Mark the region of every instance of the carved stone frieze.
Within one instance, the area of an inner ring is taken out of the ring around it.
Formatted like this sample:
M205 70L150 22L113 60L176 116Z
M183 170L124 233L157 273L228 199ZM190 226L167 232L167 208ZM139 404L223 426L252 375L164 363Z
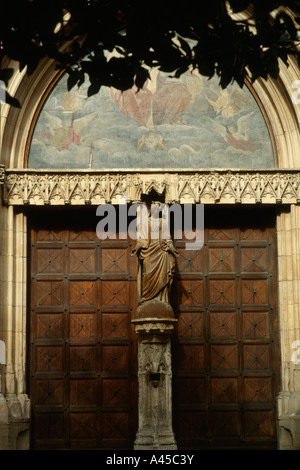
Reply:
M146 373L150 372L155 373L171 373L171 352L168 341L154 342L145 340L141 341L139 351L139 373Z
M137 172L131 171L118 173L101 171L33 170L5 170L0 166L0 180L3 184L3 203L10 205L95 205L111 203L116 204L121 202L136 203L140 201L142 194L147 194L153 189L160 194L164 193L166 203L241 204L298 204L300 200L300 172L296 170L215 170L173 172L162 173L141 171Z
M135 330L137 334L171 334L174 329L174 325L177 320L163 319L159 320L151 319L147 319L143 320L131 320L135 325Z

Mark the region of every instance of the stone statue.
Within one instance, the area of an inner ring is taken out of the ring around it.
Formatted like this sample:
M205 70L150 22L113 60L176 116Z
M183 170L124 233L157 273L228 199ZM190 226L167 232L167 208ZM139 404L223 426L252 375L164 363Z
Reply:
M163 311L167 310L165 305L169 305L170 299L170 292L175 270L175 257L179 255L173 244L171 237L164 238L163 223L163 219L158 217L154 210L159 210L159 206L156 204L151 206L152 210L148 218L148 223L147 238L139 237L135 247L132 252L132 255L136 254L139 260L138 273L138 300L139 306L148 302L152 302L151 306L155 306L157 312L158 303L164 303ZM151 310L150 304L144 308L150 316Z

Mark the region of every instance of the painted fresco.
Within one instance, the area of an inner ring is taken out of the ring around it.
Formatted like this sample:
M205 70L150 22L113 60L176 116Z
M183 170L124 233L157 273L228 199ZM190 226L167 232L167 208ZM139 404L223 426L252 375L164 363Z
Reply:
M123 92L110 88L102 87L99 94L87 98L88 83L67 93L67 76L62 77L48 98L38 119L33 134L28 160L28 168L112 169L149 168L196 168L271 168L275 166L273 149L268 129L260 108L246 86L242 89L237 85L231 85L225 90L219 88L217 78L209 80L194 73L187 72L179 80L172 78L156 70L138 93L136 88Z

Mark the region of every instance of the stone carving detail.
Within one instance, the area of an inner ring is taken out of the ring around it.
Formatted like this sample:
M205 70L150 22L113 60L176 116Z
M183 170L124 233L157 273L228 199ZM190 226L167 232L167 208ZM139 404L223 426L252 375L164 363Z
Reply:
M171 354L169 344L162 342L158 344L144 341L140 349L140 354L139 369L140 373L148 372L157 373L166 373L171 371Z
M5 169L4 165L0 165L0 184L3 184L5 180Z
M165 202L170 204L175 203L222 203L226 204L243 203L248 204L257 203L278 204L282 203L295 204L300 203L300 173L295 170L241 170L237 171L219 170L211 171L172 173L131 172L117 174L113 172L107 173L99 171L73 171L5 170L0 166L0 183L4 183L3 199L4 203L12 205L22 205L26 204L35 205L74 205L114 203L118 204L121 198L125 198L128 203L141 202L141 194L148 194L153 188L160 194L165 193Z
M173 332L174 328L174 323L178 320L169 318L161 321L156 321L152 319L145 320L141 319L133 319L132 321L135 325L135 330L137 334L151 335L152 334L169 335Z
M172 427L172 381L171 358L171 344L170 335L139 335L138 350L138 370L139 392L139 424L134 447L137 450L157 449L166 450L176 450L177 446Z

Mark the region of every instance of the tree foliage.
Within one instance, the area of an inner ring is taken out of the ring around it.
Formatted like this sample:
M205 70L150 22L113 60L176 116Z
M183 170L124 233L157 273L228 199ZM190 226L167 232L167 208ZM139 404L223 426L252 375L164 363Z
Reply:
M2 20L0 28L0 79L7 85L13 73L12 69L5 67L7 57L18 62L21 71L25 68L28 75L35 71L40 61L46 57L55 60L57 67L68 71L68 88L82 84L87 76L90 82L89 95L96 94L103 85L125 90L135 85L140 89L149 75L149 70L155 67L176 77L190 69L196 69L203 75L209 77L217 74L220 80L220 86L224 88L234 80L242 86L246 76L253 82L259 77L278 77L280 59L288 65L290 55L296 56L300 64L298 44L298 27L300 23L300 2L291 0L285 2L266 0L220 0L175 2L170 0L145 2L133 0L11 0L5 3L5 12L1 11ZM7 94L7 101L13 105L17 104L16 100Z

